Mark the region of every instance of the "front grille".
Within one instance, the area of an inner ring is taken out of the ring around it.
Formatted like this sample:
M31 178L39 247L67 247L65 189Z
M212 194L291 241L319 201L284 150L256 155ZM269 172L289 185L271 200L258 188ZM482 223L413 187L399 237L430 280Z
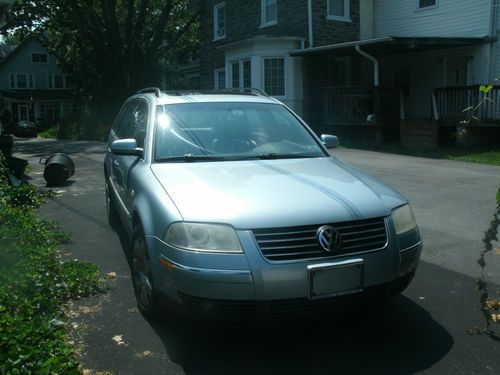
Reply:
M273 261L281 261L320 258L341 255L351 254L380 249L386 246L387 242L387 234L384 218L371 219L329 224L333 227L341 234L342 240L342 247L333 253L325 251L319 244L316 238L316 231L321 225L315 225L295 227L260 229L256 229L252 230L256 240L264 257Z

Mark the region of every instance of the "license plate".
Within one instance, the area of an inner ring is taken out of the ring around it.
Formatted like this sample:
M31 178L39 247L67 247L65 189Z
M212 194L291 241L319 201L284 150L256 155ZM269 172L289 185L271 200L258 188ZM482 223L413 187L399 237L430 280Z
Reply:
M308 266L309 282L309 299L315 299L357 293L363 290L363 259L355 259L347 261L335 263L329 263L313 265Z

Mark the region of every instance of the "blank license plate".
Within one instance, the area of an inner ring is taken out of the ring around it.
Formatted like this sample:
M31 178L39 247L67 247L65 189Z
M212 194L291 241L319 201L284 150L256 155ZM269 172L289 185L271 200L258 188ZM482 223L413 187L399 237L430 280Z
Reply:
M309 293L311 299L320 298L357 293L363 290L363 260L351 261L345 263L318 265L308 267L309 273Z

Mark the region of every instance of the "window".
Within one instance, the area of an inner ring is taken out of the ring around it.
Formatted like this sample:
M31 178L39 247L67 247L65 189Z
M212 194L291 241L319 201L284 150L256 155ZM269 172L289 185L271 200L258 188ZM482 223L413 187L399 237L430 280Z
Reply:
M32 63L37 63L46 64L48 61L48 57L47 53L32 53Z
M66 78L64 75L49 75L48 78L48 88L51 89L63 89L68 88Z
M264 61L264 91L268 94L272 96L285 96L285 86L284 63L284 58L265 58Z
M277 23L277 0L261 0L261 27L263 27L273 25Z
M251 69L251 62L249 59L235 61L231 63L231 88L251 88L252 84Z
M225 38L226 34L226 12L225 3L221 3L214 6L214 40Z
M250 60L246 60L244 61L243 62L243 87L246 88L250 88L252 87L251 80L251 62Z
M58 121L61 117L61 103L57 102L41 102L40 105L40 116L44 122Z
M215 71L215 76L214 80L215 84L215 89L219 90L221 89L225 89L225 70L223 69L219 69Z
M329 19L341 21L350 21L350 11L349 0L328 0L327 7L327 18Z
M34 78L32 74L25 74L19 73L15 74L10 72L9 76L9 80L10 88L17 89L33 89L34 87Z
M231 63L232 83L231 87L234 88L239 88L240 86L240 72L239 65L240 65L239 61Z
M437 6L437 0L417 0L417 8L419 9L435 7Z

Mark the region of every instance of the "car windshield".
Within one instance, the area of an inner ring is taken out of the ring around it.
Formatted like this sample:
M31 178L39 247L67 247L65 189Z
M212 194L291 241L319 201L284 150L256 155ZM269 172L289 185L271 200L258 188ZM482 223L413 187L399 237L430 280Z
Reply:
M156 121L155 148L155 162L182 161L208 161L231 160L292 158L322 157L327 156L320 146L298 119L284 107L278 104L254 103L217 102L213 103L196 103L164 105L158 107Z

